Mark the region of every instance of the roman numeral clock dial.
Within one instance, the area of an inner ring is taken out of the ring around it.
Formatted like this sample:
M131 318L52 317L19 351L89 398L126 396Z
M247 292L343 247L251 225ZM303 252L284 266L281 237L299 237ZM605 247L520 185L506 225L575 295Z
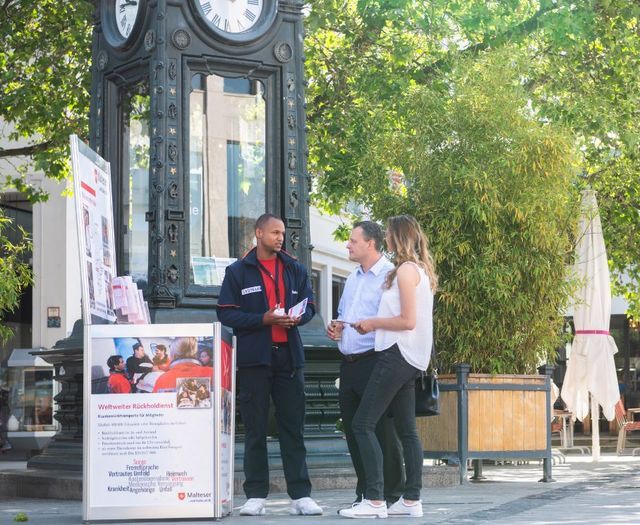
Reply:
M128 39L136 22L140 6L139 0L115 0L114 7L114 12L117 31L118 31L122 38Z
M250 31L260 20L264 6L264 0L197 0L207 23L216 30L229 34L240 34Z

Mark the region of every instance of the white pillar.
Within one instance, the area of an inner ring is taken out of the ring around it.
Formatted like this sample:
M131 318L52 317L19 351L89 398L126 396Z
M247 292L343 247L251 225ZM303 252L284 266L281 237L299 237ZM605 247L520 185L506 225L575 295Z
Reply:
M333 266L331 264L327 264L324 268L321 281L323 298L325 298L323 302L323 318L327 324L331 321L333 314L332 285Z
M58 182L44 177L40 184L49 194L48 201L34 205L33 210L33 266L35 277L33 293L32 347L51 348L57 341L66 337L70 334L75 321L81 318L80 298L81 290L74 201L71 195L65 196L61 194L69 182ZM47 328L47 307L60 307L61 324L59 328Z

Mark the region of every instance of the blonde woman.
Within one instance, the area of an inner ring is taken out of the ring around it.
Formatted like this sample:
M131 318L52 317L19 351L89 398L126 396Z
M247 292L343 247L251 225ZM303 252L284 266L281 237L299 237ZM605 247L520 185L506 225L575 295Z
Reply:
M375 350L380 354L353 420L352 427L365 467L366 486L364 499L358 504L340 511L340 515L350 518L381 517L419 517L423 515L420 493L422 482L423 450L417 431L415 417L415 378L419 370L426 370L429 362L433 333L432 310L437 281L433 260L429 252L427 240L415 218L408 216L395 216L387 221L386 246L394 255L394 269L389 272L383 286L382 298L376 317L358 321L353 326L362 334L375 331ZM383 495L382 452L375 434L376 425L389 408L392 412L398 435L402 443L407 479L403 497L387 509Z

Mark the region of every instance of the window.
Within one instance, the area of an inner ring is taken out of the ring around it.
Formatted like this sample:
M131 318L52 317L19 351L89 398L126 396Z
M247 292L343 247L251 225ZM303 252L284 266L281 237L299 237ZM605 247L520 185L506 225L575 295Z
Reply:
M311 282L313 294L315 300L316 312L321 312L321 293L320 289L321 283L321 271L319 270L313 269L311 273Z
M346 279L347 278L335 275L332 278L332 318L337 320L338 316L338 310L339 302L345 287Z
M121 191L122 257L121 267L124 274L131 276L141 289L145 288L148 278L148 226L145 215L149 208L150 124L150 99L147 82L141 82L125 92L123 103L123 120L124 124L123 143L123 175Z
M266 211L266 158L265 142L266 126L264 88L261 82L255 80L226 78L218 75L195 74L193 78L190 99L190 141L189 162L190 230L191 284L218 285L221 279L219 267L228 264L229 259L239 258L253 246L255 220Z

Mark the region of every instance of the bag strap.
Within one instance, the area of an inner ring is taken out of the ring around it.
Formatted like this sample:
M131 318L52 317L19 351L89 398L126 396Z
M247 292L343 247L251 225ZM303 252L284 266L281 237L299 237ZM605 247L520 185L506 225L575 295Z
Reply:
M429 366L427 371L421 371L417 374L417 378L421 379L422 385L423 390L424 388L424 381L429 369L431 369L431 373L436 379L438 376L438 368L436 347L435 338L435 329L433 329L432 338L432 345L430 358L429 362ZM436 296L434 296L434 311L435 313Z
M433 374L437 377L438 373L438 367L436 347L435 336L435 325L433 322L437 305L437 293L434 297L433 311L432 318L432 341L431 356L429 366L431 369Z

